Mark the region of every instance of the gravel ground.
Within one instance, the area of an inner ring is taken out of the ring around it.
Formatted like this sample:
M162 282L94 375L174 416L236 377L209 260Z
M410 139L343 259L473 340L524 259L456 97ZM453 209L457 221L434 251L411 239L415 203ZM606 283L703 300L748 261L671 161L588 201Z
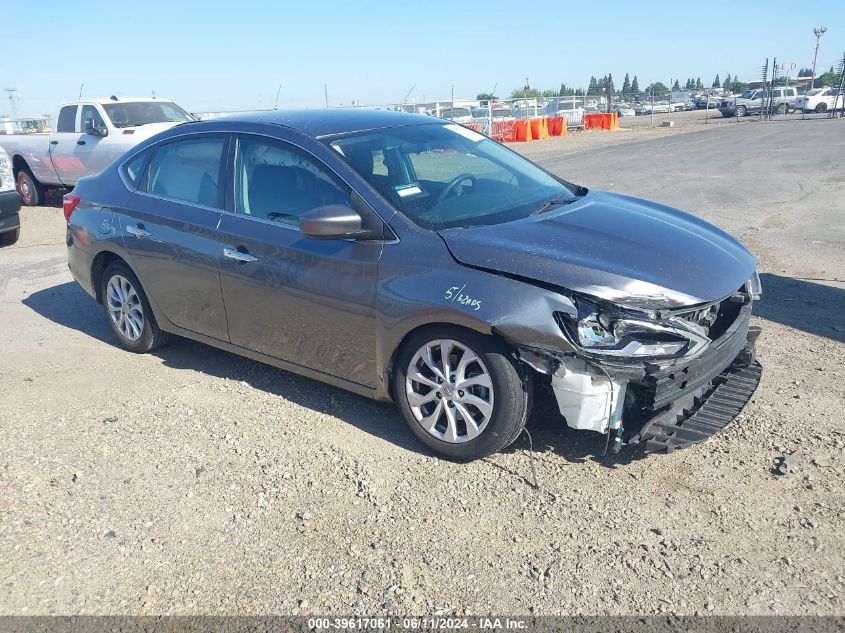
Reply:
M698 133L677 134L678 129L582 135L521 147L560 174L591 186L625 190L684 206L742 236L760 258L767 293L756 321L765 328L759 346L765 373L759 392L736 423L706 444L667 456L602 458L602 439L564 429L550 402L540 402L531 422L540 490L532 488L527 443L466 466L441 461L420 450L392 407L182 339L154 355L134 356L115 347L101 311L72 281L67 270L61 209L25 208L20 243L0 251L0 319L4 332L0 375L0 614L482 614L491 612L517 614L844 614L845 543L843 539L845 298L843 244L845 124L832 121L764 134L755 126L709 126ZM762 162L726 172L713 147L735 158L751 142ZM790 451L799 451L792 473L774 475L772 461ZM575 143L615 146L565 156ZM660 167L642 160L641 154L661 156ZM713 160L694 161L696 147Z

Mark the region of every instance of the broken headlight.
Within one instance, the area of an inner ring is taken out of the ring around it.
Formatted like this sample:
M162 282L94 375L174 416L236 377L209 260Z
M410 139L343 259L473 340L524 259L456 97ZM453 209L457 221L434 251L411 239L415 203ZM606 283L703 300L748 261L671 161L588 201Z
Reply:
M597 305L582 299L577 299L578 317L557 312L559 323L572 342L586 352L616 357L653 358L667 358L698 355L709 343L709 339L701 332L694 331L687 323L677 319L653 319L646 313L641 314Z

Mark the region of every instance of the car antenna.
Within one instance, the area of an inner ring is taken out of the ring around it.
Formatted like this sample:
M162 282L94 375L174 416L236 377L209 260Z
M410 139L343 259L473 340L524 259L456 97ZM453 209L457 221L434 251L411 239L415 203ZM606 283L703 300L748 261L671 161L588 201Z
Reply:
M84 81L83 81L80 86L78 100L81 100L82 98L84 85Z

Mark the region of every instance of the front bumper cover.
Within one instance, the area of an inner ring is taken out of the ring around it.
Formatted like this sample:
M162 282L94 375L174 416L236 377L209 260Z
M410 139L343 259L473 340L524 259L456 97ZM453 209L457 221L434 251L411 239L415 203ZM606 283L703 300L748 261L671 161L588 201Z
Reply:
M637 435L627 442L633 444L644 442L646 452L668 452L702 442L725 428L737 417L756 391L762 375L762 366L756 361L755 344L760 328L752 327L747 330L746 344L716 376L684 390L685 393L663 410L652 417L645 423Z

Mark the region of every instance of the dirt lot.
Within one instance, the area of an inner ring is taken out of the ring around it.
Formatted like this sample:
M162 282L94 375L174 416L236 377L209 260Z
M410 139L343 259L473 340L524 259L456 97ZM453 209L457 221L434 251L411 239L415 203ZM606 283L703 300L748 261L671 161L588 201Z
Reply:
M566 178L585 184L649 197L693 211L742 238L760 259L766 297L757 308L764 379L755 398L732 427L706 444L668 456L603 458L600 438L567 431L549 406L540 406L531 421L540 491L532 488L524 441L506 453L464 466L441 461L420 450L392 407L181 339L152 356L134 356L116 348L99 307L72 282L66 266L63 219L59 208L25 208L21 242L0 252L0 322L4 329L0 376L0 614L490 613L527 614L607 613L844 614L845 579L845 459L845 367L845 121L789 121L780 123L700 126L686 134L673 130L588 134L520 147ZM774 458L800 450L794 472L780 476L771 472Z

